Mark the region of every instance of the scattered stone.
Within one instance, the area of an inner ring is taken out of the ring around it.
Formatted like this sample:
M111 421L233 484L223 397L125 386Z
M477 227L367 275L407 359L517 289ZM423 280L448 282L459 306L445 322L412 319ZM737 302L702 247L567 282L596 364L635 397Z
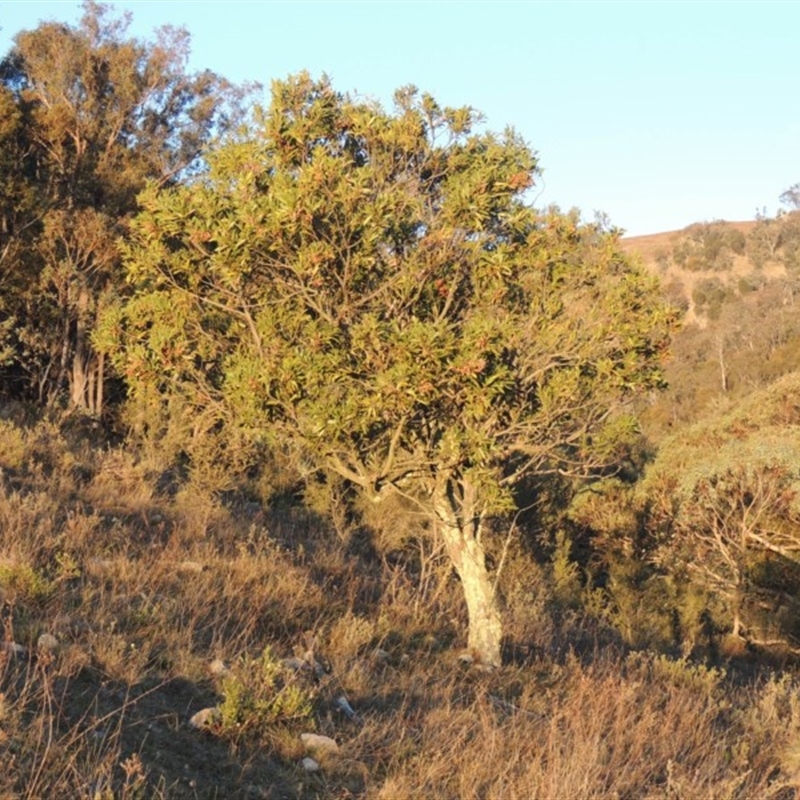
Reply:
M458 661L465 665L471 665L475 662L475 658L473 652L466 650L461 652L458 656Z
M230 676L231 672L222 659L217 658L213 660L209 666L209 671L214 677L225 678Z
M343 695L335 699L335 706L347 716L349 720L354 720L359 717L349 702Z
M42 633L37 640L37 650L42 653L53 653L58 650L60 644L58 639L50 633Z
M205 566L197 562L188 560L180 562L176 565L177 572L182 573L200 574L205 571Z
M301 762L303 769L308 772L317 772L320 767L319 763L314 759L310 757L304 757Z
M373 658L377 661L382 662L386 662L390 660L390 653L385 650L381 648L376 648L373 652Z
M322 754L335 753L339 753L339 747L335 740L327 736L311 733L303 733L300 738L304 746L309 752Z
M288 658L281 659L281 664L286 668L291 670L300 671L310 667L303 659L296 657L290 657Z
M208 727L220 718L220 711L218 707L209 707L199 711L192 716L189 721L189 726L196 729L203 729Z
M0 651L7 653L13 656L17 656L21 657L27 654L27 648L15 642L0 642Z

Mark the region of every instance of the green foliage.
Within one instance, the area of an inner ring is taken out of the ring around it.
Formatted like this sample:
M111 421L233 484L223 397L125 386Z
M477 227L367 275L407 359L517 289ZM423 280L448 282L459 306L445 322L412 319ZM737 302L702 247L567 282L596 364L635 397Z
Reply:
M756 268L760 269L767 263L776 257L776 253L782 242L782 226L780 220L760 215L757 219L756 224L747 236L746 252L749 259Z
M55 585L41 573L28 564L0 563L0 599L7 602L33 603L40 605L45 604L51 597L55 589Z
M692 294L692 299L697 313L707 315L710 319L714 320L719 318L722 310L722 306L732 298L733 294L730 288L716 277L710 277L698 282Z
M243 657L234 667L231 674L223 679L222 688L224 698L218 710L218 725L220 734L237 738L245 735L268 736L271 728L277 725L309 718L313 710L314 692L300 684L296 675L289 673L267 646L259 658Z
M670 573L678 576L685 571L702 587L724 599L736 634L750 623L745 617L750 596L784 592L787 587L775 579L787 570L768 569L764 559L793 562L800 561L800 539L796 533L800 515L800 414L798 403L800 379L793 374L736 406L728 415L699 423L663 443L658 457L648 471L639 491L648 513L648 530L654 538L654 560Z
M141 197L146 210L134 223L135 240L127 252L128 273L137 291L122 315L106 326L120 343L114 355L135 396L149 401L178 394L191 406L224 408L232 421L260 437L266 431L288 437L365 490L422 477L423 466L448 461L448 471L467 471L502 507L503 488L521 470L558 462L568 440L576 462L589 428L601 427L618 398L659 382L658 360L671 319L655 298L653 283L624 259L612 238L553 211L541 214L525 206L520 198L535 176L535 159L515 135L474 134L474 112L439 108L430 97L400 92L395 116L337 95L328 84L301 76L273 88L273 105L251 140L214 153L208 182L170 192L151 189ZM559 434L543 439L536 435L557 419ZM590 414L563 414L564 404L578 409L589 403Z
M188 179L201 168L200 151L212 134L225 130L235 94L226 83L209 72L187 75L188 34L168 27L158 31L156 41L147 43L126 36L130 17L114 18L109 6L87 1L78 27L48 22L16 35L13 48L0 65L0 189L0 249L5 283L0 315L0 359L21 384L17 393L51 404L62 401L98 414L102 409L107 368L90 343L97 317L123 290L120 271L119 238L126 235L128 220L136 208L136 195L150 178L165 184Z

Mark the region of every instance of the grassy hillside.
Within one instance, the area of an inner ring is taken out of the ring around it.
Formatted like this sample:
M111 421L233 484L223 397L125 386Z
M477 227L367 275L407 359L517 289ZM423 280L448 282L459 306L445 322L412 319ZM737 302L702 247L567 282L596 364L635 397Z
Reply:
M0 670L0 796L34 798L235 798L576 797L792 797L797 784L800 694L793 679L752 672L754 666L731 651L716 668L627 645L618 613L578 579L577 568L561 555L539 563L517 546L492 555L509 620L504 668L485 674L459 658L465 612L452 574L436 545L405 545L379 556L362 529L340 529L286 501L266 506L240 496L215 497L165 471L156 454L101 447L90 427L13 421L8 406L0 430L0 596L3 630ZM315 751L300 737L308 732L332 737L338 752Z
M683 310L683 329L675 339L666 372L670 388L643 408L642 419L648 434L657 440L680 424L691 422L764 386L784 374L800 368L800 326L796 308L799 286L797 265L798 216L797 212L772 221L702 223L679 231L622 239L624 249L640 257L645 265L660 278L664 293ZM772 253L765 250L766 239L777 245Z

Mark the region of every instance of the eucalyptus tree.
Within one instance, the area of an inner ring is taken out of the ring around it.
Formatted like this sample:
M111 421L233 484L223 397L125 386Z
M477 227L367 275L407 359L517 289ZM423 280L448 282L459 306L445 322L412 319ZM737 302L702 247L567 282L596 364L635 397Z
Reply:
M329 81L302 74L273 84L272 101L248 139L210 153L207 179L170 190L152 184L143 196L125 261L132 294L125 307L106 315L98 338L128 380L132 402L142 403L154 421L159 407L188 413L200 430L222 429L298 449L309 462L336 473L375 502L399 492L426 514L433 534L441 537L463 587L469 618L469 647L489 666L501 662L501 610L484 556L488 519L514 507L516 486L529 474L580 473L613 462L615 441L628 424L620 409L628 398L660 385L662 357L673 322L651 279L619 249L618 232L581 224L575 214L536 210L525 199L538 174L537 157L515 132L486 133L473 109L443 107L410 87L396 92L394 110L335 92Z
M33 30L20 32L0 66L0 101L6 111L0 132L5 142L14 136L17 149L0 156L3 183L13 187L2 212L4 242L0 267L7 322L13 318L16 335L14 364L28 382L28 391L51 403L66 396L70 405L98 412L103 408L104 360L92 348L91 337L98 311L114 297L120 272L119 244L147 178L166 186L191 177L200 167L200 152L210 137L228 124L236 93L224 80L209 72L187 73L189 38L186 31L163 27L151 43L128 37L129 16L115 17L107 6L87 1L78 27L46 21Z

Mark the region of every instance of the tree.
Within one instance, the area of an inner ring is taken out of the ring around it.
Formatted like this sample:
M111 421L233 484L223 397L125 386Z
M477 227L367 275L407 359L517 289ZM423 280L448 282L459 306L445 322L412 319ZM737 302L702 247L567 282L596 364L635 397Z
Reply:
M800 382L794 373L742 401L725 416L709 418L665 441L638 490L647 509L648 526L655 539L654 560L670 573L686 571L705 588L724 598L731 614L733 635L745 633L748 624L742 613L755 594L771 594L780 600L786 589L785 576L800 565L800 468L800 411L797 400Z
M488 518L513 507L515 486L528 474L581 473L612 462L615 433L626 427L618 413L625 398L659 385L661 360L673 319L649 277L620 251L618 237L552 209L540 213L523 201L537 174L536 157L512 130L501 136L477 131L478 117L470 108L441 108L433 98L409 88L397 92L395 112L336 93L328 81L303 74L273 85L272 104L250 139L210 153L208 180L168 191L152 186L143 194L125 264L134 293L123 309L106 316L100 338L129 383L132 401L174 413L182 410L207 431L217 426L293 446L319 467L336 473L375 502L399 492L427 515L432 532L441 537L463 587L469 618L469 646L487 665L499 664L502 631L499 605L483 554Z
M747 237L747 254L751 262L757 269L761 269L766 263L776 258L777 251L782 243L782 227L780 218L771 218L763 211L756 214L756 223Z
M15 46L0 65L0 102L5 110L0 138L25 143L2 157L1 174L11 190L2 213L5 244L0 252L7 320L14 319L16 364L40 399L53 404L68 386L69 404L99 413L102 408L105 372L103 358L92 349L91 337L97 315L118 289L120 262L118 243L136 206L136 196L149 178L165 185L189 178L201 167L200 151L209 138L232 122L236 92L224 81L208 71L193 76L186 73L189 41L187 32L164 27L152 45L125 36L130 17L112 18L109 7L87 1L78 28L49 21L15 36Z
M800 183L795 183L781 194L779 198L782 204L791 207L789 208L796 211L800 210Z

